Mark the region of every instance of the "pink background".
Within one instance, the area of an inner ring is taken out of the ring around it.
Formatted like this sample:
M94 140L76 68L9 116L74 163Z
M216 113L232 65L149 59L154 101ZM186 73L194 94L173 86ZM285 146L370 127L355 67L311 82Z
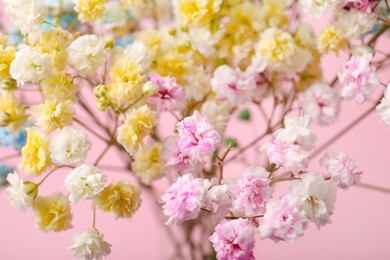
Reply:
M339 190L334 214L332 218L332 225L325 226L319 231L312 224L295 245L258 240L255 250L256 259L350 259L361 260L370 259L385 260L390 259L390 220L390 193L375 191L360 187L354 187L346 191ZM1 220L0 225L1 242L0 259L9 260L37 259L46 260L55 259L59 260L74 259L68 248L73 242L71 236L90 227L92 216L89 202L82 202L72 208L74 229L61 233L44 233L35 228L32 212L23 213L14 208L4 196L0 195ZM112 216L97 211L97 227L105 236L106 240L112 244L112 254L106 258L115 260L128 259L167 259L172 252L170 241L161 225L162 221L154 203L147 194L143 193L143 206L131 221L120 220L116 221ZM330 148L347 152L364 172L361 182L390 188L390 131L375 112L366 119L339 141L333 144ZM340 119L336 125L326 128L318 129L318 146L332 137L331 133L337 132L367 109L371 104L360 106L352 103L344 103ZM245 144L259 134L263 125L255 108L251 107L255 117L256 128L250 124L233 122L229 133L235 134L241 144ZM42 186L42 196L57 190L65 192L63 183L67 169L52 176ZM331 55L323 60L327 79L331 78L346 58L341 56L338 61ZM111 151L104 159L103 164L120 165L120 160L115 152ZM242 165L233 165L226 168L226 175L235 175L242 173ZM112 179L126 178L131 180L130 174L104 171ZM325 172L319 166L318 157L313 160L310 169ZM382 82L387 83L389 79L389 72L381 74ZM90 155L87 162L93 162L97 155L94 149ZM378 47L383 51L389 50L385 41ZM162 193L167 183L163 180L159 182ZM276 188L287 192L287 186L282 184ZM255 153L251 153L254 162L259 161ZM377 96L382 89L377 89ZM0 157L4 155L2 149Z

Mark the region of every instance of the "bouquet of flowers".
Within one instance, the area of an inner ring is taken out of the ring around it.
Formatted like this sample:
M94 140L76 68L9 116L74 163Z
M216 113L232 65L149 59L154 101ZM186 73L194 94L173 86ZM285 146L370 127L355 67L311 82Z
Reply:
M375 110L386 124L390 124L390 79L378 76L389 67L390 53L377 47L377 43L387 36L390 25L390 10L387 0L298 0L45 0L3 0L4 27L0 36L0 144L8 149L1 161L19 157L18 165L0 164L0 181L10 202L21 211L32 210L37 227L46 232L66 231L72 227L72 205L85 200L90 203L92 224L81 233L74 236L74 244L69 248L75 257L82 259L99 259L110 254L112 245L105 238L96 221L96 211L112 214L115 219L131 219L141 206L143 193L154 197L168 232L182 231L186 238L176 246L175 256L179 259L254 259L255 237L293 243L302 236L309 225L315 225L318 229L331 223L338 191L359 184L362 173L347 153L330 149L332 144ZM323 145L318 146L314 125L324 127L337 123L342 103L350 101L370 108ZM346 60L335 64L337 72L331 80L326 80L321 62L329 54L344 55ZM42 195L49 178L61 172L64 177L65 191ZM250 141L244 142L240 134L231 130L238 122L251 124L255 129ZM108 152L115 150L119 161L114 165L103 165ZM310 164L318 154L323 172L313 171ZM308 22L311 16L325 23L321 28L315 28ZM113 179L109 174L116 171L127 173L121 180Z

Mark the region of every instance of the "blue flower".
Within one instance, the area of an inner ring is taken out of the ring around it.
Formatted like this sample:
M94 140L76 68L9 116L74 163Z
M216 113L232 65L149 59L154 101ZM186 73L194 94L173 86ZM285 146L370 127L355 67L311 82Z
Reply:
M25 127L24 127L18 132L13 132L9 131L7 127L0 127L0 144L4 147L8 147L12 145L16 151L17 149L18 151L22 149L26 142L27 134Z
M123 36L122 36L116 39L115 44L116 47L121 47L125 48L129 45L134 41L133 37L129 35L125 35Z
M14 172L15 169L12 167L10 167L4 164L3 164L1 165L0 166L0 186L2 186L6 184L7 183L6 178L8 174Z

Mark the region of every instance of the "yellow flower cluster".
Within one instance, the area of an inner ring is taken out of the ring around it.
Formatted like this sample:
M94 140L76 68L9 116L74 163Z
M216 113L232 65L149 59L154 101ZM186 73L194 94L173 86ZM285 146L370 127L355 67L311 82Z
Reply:
M318 36L317 41L318 49L321 53L325 53L331 51L338 53L340 49L341 50L346 48L348 44L348 40L344 37L342 31L338 30L336 26L331 23L330 23L322 30Z
M41 89L45 99L56 100L58 101L63 100L70 100L74 102L76 101L76 94L79 88L79 85L73 83L73 79L71 75L67 74L63 71L59 72L55 72L41 82Z
M213 19L220 9L223 0L179 0L179 11L184 23L189 24L204 25L208 23Z
M12 61L15 57L15 48L12 46L10 46L4 47L0 45L0 78L5 79L6 79L10 77L9 68L10 70L10 65Z
M155 112L151 110L149 106L144 105L140 107L135 109L134 109L127 113L125 121L123 125L118 128L118 141L131 155L135 152L143 142L144 137L152 132L153 127L157 125L156 114Z
M142 201L140 196L141 192L139 188L133 184L127 181L113 181L110 185L104 188L99 194L96 198L95 201L97 208L105 212L109 212L115 215L117 219L120 218L131 218L136 211L140 208Z
M57 232L60 231L64 231L72 227L71 220L72 222L72 217L70 203L67 197L61 193L57 192L47 196L38 196L33 203L33 207L35 215L35 221L38 228L46 232L49 231L53 231Z
M2 91L0 95L0 126L7 126L12 131L17 131L26 121L27 117L25 113L25 109L23 105L21 105L14 93L10 91Z
M76 0L75 3L75 10L78 14L78 19L82 22L91 22L101 17L102 17L103 13L105 9L105 4L106 0Z
M58 128L61 128L72 123L74 113L73 102L70 100L65 100L61 101L59 100L45 99L44 103L31 107L31 114L37 118L37 122L36 124L45 128L50 132Z
M154 144L150 145L147 145L138 150L134 157L133 167L134 171L144 184L150 184L153 180L157 179L162 176L165 167L164 163L161 159L162 145L160 144Z
M31 175L40 175L47 167L51 163L50 154L48 147L48 142L44 134L36 127L32 127L27 129L27 137L26 144L22 150L22 158L19 167L24 170Z

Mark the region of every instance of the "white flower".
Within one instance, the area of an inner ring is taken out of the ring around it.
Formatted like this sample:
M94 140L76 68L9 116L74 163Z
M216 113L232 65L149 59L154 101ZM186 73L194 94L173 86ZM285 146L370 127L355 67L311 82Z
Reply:
M82 164L74 169L70 174L68 174L65 180L65 185L67 189L70 193L69 197L70 201L75 202L86 199L90 199L96 196L99 192L103 190L107 177L99 171L99 169L94 166L87 164Z
M368 14L355 9L351 9L347 11L343 10L338 11L337 16L335 20L336 22L336 26L342 33L345 38L352 39L357 39L364 33L370 30L375 24L377 20L377 15L374 13Z
M127 46L124 52L125 57L130 60L134 60L138 65L140 65L143 70L147 69L150 66L151 62L151 54L149 48L139 41L134 41L131 45Z
M79 72L81 76L92 76L100 66L104 64L107 60L109 56L109 51L106 47L106 43L104 39L100 38L95 35L84 35L74 40L67 49L68 57L68 64Z
M389 82L385 91L383 98L382 97L380 104L375 109L379 111L381 117L387 125L390 125L390 84Z
M308 14L317 18L321 17L327 10L334 7L340 0L299 0L300 5L301 5L304 12Z
M210 123L213 124L219 133L222 134L222 133L226 127L229 119L230 113L229 115L230 110L228 104L225 102L218 102L215 100L206 100L208 101L204 102L201 108L201 115L207 117Z
M79 165L84 162L88 153L91 148L91 142L88 137L86 133L82 130L78 128L71 126L65 126L64 128L56 130L50 139L49 147L50 155L54 162L60 164L75 166Z
M102 259L102 256L108 256L111 252L111 248L110 250L111 245L103 240L104 236L94 229L89 229L83 233L77 235L72 239L76 242L69 248L76 257L83 259Z
M42 53L33 49L33 48L29 46L25 46L17 51L15 57L10 66L10 73L13 79L15 79L22 86L25 82L34 83L38 83L45 78L51 73L51 59L50 55Z
M47 11L44 0L3 0L6 5L5 10L8 14L12 22L15 26L21 30L22 34L27 34L33 31L39 30L43 22L46 15Z
M206 198L206 207L211 210L214 214L213 217L214 217L214 221L217 222L222 219L227 215L232 204L232 200L230 196L229 195L229 188L227 184L220 184L222 185L217 185L212 187L207 191Z
M305 212L308 219L312 221L316 224L318 228L331 222L330 217L333 213L337 190L336 184L331 180L326 181L322 175L317 173L306 173L301 176L301 180L296 180L291 183L290 188L290 196L298 200L299 208Z
M337 120L340 110L340 101L341 101L339 93L333 88L331 88L328 84L319 82L314 84L308 89L304 92L303 99L301 105L303 109L304 113L310 116L320 125L329 125L333 123Z
M112 1L106 1L104 12L102 18L97 20L96 23L103 26L105 30L110 30L115 28L119 28L125 26L126 23L128 18L128 13L125 7L124 9L122 5L120 2Z
M37 184L30 182L24 182L18 175L15 171L13 174L8 174L6 179L10 185L5 191L5 194L11 202L13 206L14 206L20 210L25 211L31 206L33 200L37 194Z
M316 143L316 137L309 127L311 122L310 116L306 115L297 118L293 116L287 115L284 119L284 123L285 127L275 132L275 138L281 141L291 143L295 142L309 149L314 147Z

